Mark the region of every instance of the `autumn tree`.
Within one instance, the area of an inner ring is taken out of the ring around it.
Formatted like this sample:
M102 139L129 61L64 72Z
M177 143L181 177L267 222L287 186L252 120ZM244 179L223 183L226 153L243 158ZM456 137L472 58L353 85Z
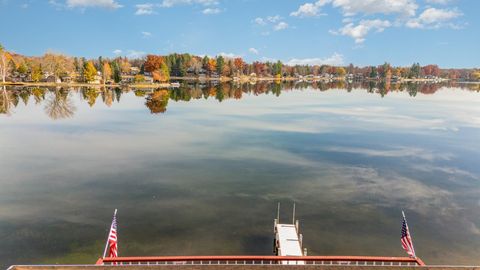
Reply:
M28 70L28 68L24 62L22 62L18 65L17 70L17 72L21 74L27 74Z
M97 73L97 71L92 61L88 61L85 65L83 75L85 81L87 82L91 82L95 80L95 77Z
M103 81L104 85L108 80L110 80L112 76L112 70L110 65L106 60L103 64L103 74L102 72L103 77Z
M40 64L36 64L38 65L34 65L31 69L31 77L32 81L37 82L38 82L42 79L43 71L42 73L42 68Z
M238 73L243 73L243 70L245 63L242 58L238 58L240 57L234 59L234 64L235 72Z
M145 71L153 73L152 74L153 80L158 82L162 82L167 81L170 79L170 72L167 65L164 60L163 57L154 55L147 55L147 58L145 63L144 66Z
M157 82L165 82L170 80L170 73L167 65L165 64L167 63L162 63L160 69L157 70L152 72L152 76L154 81Z
M216 60L212 58L213 59L208 59L207 68L208 73L209 71L209 75L215 71L217 66Z
M50 73L57 78L61 77L61 75L68 73L70 73L74 71L74 61L66 56L61 54L50 53L46 53L42 58L42 69L45 71Z
M138 74L134 76L134 82L137 83L141 83L145 82L145 76L141 74Z
M123 74L128 74L130 71L132 66L131 65L127 58L126 57L122 59L121 60L119 64L120 64L120 69Z
M476 80L480 80L480 70L476 70L472 72L472 78L474 78Z
M265 68L265 64L257 61L255 62L253 62L253 69L256 74L256 75L260 76L263 75L264 69Z
M422 68L422 73L427 76L434 76L438 77L440 74L440 70L438 66L436 65L427 65Z
M345 68L341 67L340 67L336 69L336 74L340 77L344 77L346 75L346 71Z
M163 62L164 62L162 57L161 56L153 55L147 55L145 65L144 63L144 67L145 71L150 72L156 71L156 70L160 69L161 66Z

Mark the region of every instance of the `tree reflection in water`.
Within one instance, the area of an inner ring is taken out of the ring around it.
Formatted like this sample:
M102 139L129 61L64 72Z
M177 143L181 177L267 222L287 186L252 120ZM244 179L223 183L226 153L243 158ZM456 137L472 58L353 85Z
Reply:
M168 104L169 96L169 91L167 90L155 90L154 92L149 95L146 99L146 101L145 105L149 108L151 113L153 114L164 113Z
M53 95L51 95L47 98L44 110L51 119L55 120L69 118L73 117L76 110L74 103L69 99L69 92L64 90L56 89Z
M99 96L107 107L112 107L115 100L120 103L121 95L131 92L137 97L145 100L145 105L152 114L161 114L166 112L169 101L189 101L199 99L215 99L220 102L229 99L241 99L246 94L257 96L270 94L278 97L284 92L307 89L315 91L344 90L349 92L353 90L364 91L384 97L393 92L404 92L413 98L419 93L426 95L434 94L442 87L450 87L479 92L480 84L458 84L454 82L436 84L422 83L392 83L369 81L348 83L344 81L335 82L308 82L304 81L272 82L261 81L254 83L241 83L229 82L225 83L213 82L183 82L180 88L168 89L137 89L133 90L129 88L76 88L66 89L62 88L16 87L9 87L3 86L0 90L0 114L10 115L21 100L27 106L34 106L29 101L32 94L36 105L45 102L45 111L50 118L54 120L73 117L76 110L74 103L70 99L70 92L80 93L82 98L93 108ZM47 93L51 93L46 99Z
M2 86L2 88L0 96L0 114L12 115L11 114L13 106L13 102L11 98L11 94L13 94L9 91L7 91L5 86Z

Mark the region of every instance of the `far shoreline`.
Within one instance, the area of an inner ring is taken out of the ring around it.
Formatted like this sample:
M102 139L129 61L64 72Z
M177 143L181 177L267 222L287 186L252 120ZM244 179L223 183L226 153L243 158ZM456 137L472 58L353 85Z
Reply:
M179 87L175 81L215 82L232 82L245 83L268 82L290 82L294 81L303 82L321 82L325 83L337 81L344 81L348 82L348 80L340 77L336 77L328 79L320 78L308 78L286 77L279 78L271 77L243 77L239 78L225 77L211 78L213 77L171 77L170 82L158 83L140 83L136 84L134 83L124 84L114 83L110 84L96 83L63 82L59 83L51 82L0 82L0 85L5 86L16 86L49 87L92 87L96 88L107 87L132 88L170 88ZM440 83L450 81L450 79L426 79L422 78L414 79L405 78L391 83L403 83L407 82L422 83ZM384 80L372 79L363 79L364 82L385 82ZM480 82L462 82L461 83L477 84Z

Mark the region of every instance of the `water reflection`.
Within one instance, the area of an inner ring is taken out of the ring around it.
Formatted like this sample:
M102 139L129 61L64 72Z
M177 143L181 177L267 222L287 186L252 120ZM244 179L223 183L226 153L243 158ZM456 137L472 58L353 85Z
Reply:
M246 94L279 96L286 91L312 89L321 91L338 90L345 90L349 92L355 89L360 89L370 93L377 94L383 97L392 92L407 92L411 97L415 97L417 93L428 94L433 94L443 87L451 88L453 87L465 90L480 92L480 84L458 84L454 82L447 84L421 84L417 83L393 84L382 82L347 83L343 81L337 82L323 83L317 82L313 83L305 82L261 82L253 84L247 83L243 84L231 83L183 83L180 88L170 89L142 89L98 88L66 88L13 87L7 89L4 85L0 98L1 114L11 115L13 108L17 106L20 100L27 106L31 95L35 98L35 105L45 101L45 113L54 120L73 117L76 109L71 100L71 93L80 92L83 99L92 108L100 96L104 104L111 108L114 101L119 102L122 94L133 91L137 97L146 99L145 104L152 114L166 113L169 100L178 101L189 101L195 99L215 99L220 102L226 99L240 99ZM46 93L52 94L46 100Z
M120 254L125 255L222 254L270 254L272 238L271 230L277 200L286 206L295 199L307 246L311 255L367 255L400 256L405 255L399 244L400 209L406 210L419 255L428 263L477 264L480 251L480 144L480 96L474 86L422 85L397 85L357 84L351 85L294 83L288 84L259 83L255 85L215 84L190 84L177 89L72 89L16 88L2 89L1 104L3 114L0 118L0 259L2 265L33 263L93 263L102 250L113 208L119 208Z
M72 118L76 109L73 103L69 98L69 92L61 89L56 89L53 94L49 96L49 97L46 101L45 107L45 111L50 118L54 120L68 118ZM27 105L27 103L24 104Z

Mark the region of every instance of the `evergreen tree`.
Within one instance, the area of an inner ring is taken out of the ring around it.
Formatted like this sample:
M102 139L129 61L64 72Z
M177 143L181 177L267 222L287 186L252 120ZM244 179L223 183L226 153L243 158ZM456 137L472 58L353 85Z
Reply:
M113 61L111 64L113 80L116 82L114 83L119 83L121 80L121 70L119 65L117 61Z
M225 62L223 56L221 56L221 55L217 57L216 62L216 69L217 73L221 76L223 74L224 66Z
M377 78L378 75L377 68L372 66L371 69L370 74L370 78Z

